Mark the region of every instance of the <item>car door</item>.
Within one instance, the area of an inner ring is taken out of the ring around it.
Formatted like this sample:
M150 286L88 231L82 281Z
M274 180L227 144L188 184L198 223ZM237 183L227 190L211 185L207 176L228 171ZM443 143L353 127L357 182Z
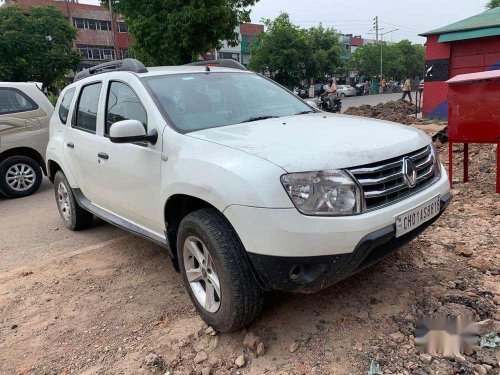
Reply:
M163 205L160 199L162 136L164 122L159 120L159 116L153 116L152 112L155 107L146 90L140 81L134 77L127 79L121 78L115 80L111 77L107 85L105 105L105 123L104 134L99 151L104 158L101 158L102 177L100 183L106 194L106 208L127 221L159 236L164 237L164 224ZM156 144L145 143L130 143L120 144L112 143L109 138L109 130L115 122L129 119L138 120L143 124L147 132L156 129L160 135ZM148 100L147 104L142 102L140 98Z
M66 132L64 142L64 155L68 168L77 186L72 186L80 189L89 200L95 203L103 203L104 191L100 185L100 174L98 166L98 146L99 142L98 129L103 128L102 117L97 115L103 111L101 100L101 91L103 91L103 82L97 81L83 85L79 91L72 117L71 123Z

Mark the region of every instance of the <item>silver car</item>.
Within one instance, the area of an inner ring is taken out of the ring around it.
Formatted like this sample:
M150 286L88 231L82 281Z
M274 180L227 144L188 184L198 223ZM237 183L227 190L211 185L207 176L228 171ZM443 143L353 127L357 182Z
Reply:
M53 106L41 90L41 83L24 83L0 82L0 193L11 198L19 198L33 194L39 187L46 169L44 160L49 136L49 121L53 112Z
M341 97L352 96L356 96L357 94L356 89L353 87L349 85L339 85L337 89L337 94Z

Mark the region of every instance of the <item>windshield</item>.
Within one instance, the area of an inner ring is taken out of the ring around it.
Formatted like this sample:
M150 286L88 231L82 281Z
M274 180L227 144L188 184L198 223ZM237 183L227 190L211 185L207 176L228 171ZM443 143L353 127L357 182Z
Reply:
M311 108L295 96L272 82L255 74L243 73L213 73L198 73L147 77L143 79L149 87L163 111L175 127L182 132L187 132L260 120L270 118L281 117L313 112Z

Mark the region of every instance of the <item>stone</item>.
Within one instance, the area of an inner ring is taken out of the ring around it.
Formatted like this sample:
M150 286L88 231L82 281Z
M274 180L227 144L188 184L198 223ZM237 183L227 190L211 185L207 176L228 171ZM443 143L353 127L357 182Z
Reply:
M157 366L160 364L160 360L159 356L153 353L150 353L145 357L144 362L147 366L154 367L152 366Z
M266 352L265 346L263 342L259 342L258 346L257 344L256 353L258 357L260 357L264 356Z
M500 305L500 295L496 295L493 299L493 301L496 305Z
M462 354L458 353L454 353L453 358L454 358L456 362L465 362L466 360L464 356Z
M474 369L478 374L479 375L486 375L488 371L487 371L485 367L479 364L475 366Z
M294 342L289 348L290 353L292 353L296 352L299 348L300 346L298 342Z
M214 328L210 326L206 329L205 333L208 335L214 336L218 334L218 332L213 329Z
M248 331L245 336L244 340L243 341L243 346L251 350L255 350L258 344L261 341L259 337L253 333L254 332Z
M201 372L201 375L211 375L211 368L203 368Z
M307 342L310 341L311 337L311 335L307 333L303 333L301 334L300 334L298 339L303 342Z
M433 360L433 357L431 355L427 354L420 354L420 356L419 357L422 362L426 364L431 364Z
M474 251L472 250L471 245L464 243L458 243L456 246L456 253L464 257L471 257L473 254L474 256Z
M193 360L196 363L194 364L199 364L203 362L208 359L208 355L203 351L201 351L197 353Z
M481 336L485 335L495 330L495 324L494 320L490 319L489 319L478 322L475 322L469 325L466 329L467 332L470 332L478 335Z
M405 337L404 335L398 332L390 335L391 340L397 343L402 343L404 341Z
M240 356L236 358L235 363L235 365L239 368L245 366L246 362L244 355L240 355Z

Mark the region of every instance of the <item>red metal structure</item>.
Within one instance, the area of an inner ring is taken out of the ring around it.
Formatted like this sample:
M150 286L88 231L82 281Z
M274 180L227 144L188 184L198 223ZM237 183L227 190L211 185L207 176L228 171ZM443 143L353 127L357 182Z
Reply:
M449 172L450 184L452 184L453 166L453 156L452 149L453 143L464 143L464 182L468 181L469 158L468 147L469 143L488 143L497 144L497 172L496 191L500 194L500 110L498 100L500 96L500 70L466 74L459 75L447 81L449 88L448 92L449 110L448 136L449 142Z

